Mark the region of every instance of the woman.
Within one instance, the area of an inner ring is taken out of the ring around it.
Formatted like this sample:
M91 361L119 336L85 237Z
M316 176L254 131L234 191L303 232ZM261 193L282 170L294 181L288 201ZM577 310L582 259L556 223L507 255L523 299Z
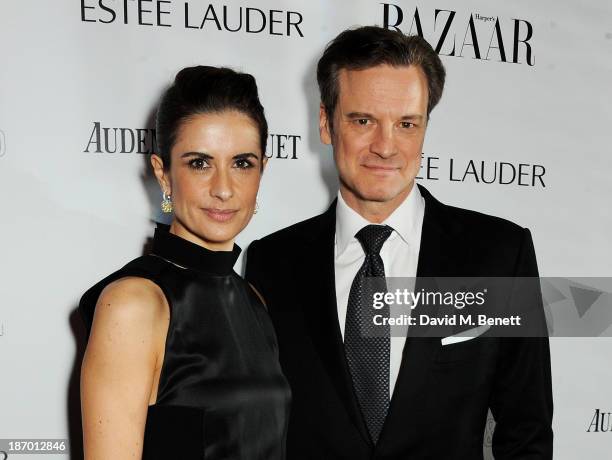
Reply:
M233 239L247 224L256 210L256 197L266 158L267 125L254 78L225 68L197 67L182 69L162 99L157 114L157 139L160 153L150 159L163 194L162 210L175 213L170 227L157 225L151 254L136 259L89 290L81 300L80 308L91 331L82 367L81 390L85 459L221 459L283 459L290 391L278 365L276 340L267 313L256 292L232 270L240 251Z

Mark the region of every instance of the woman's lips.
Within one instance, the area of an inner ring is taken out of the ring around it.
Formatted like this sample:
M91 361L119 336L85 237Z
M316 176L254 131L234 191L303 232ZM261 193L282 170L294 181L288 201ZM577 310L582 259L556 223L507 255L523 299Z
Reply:
M237 210L220 209L210 208L205 208L204 210L207 215L212 219L219 222L225 222L233 218L237 211Z

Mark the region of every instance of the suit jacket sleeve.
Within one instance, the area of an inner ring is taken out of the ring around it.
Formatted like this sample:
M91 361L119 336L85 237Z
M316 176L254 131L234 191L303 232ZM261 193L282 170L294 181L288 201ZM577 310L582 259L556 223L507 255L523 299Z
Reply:
M245 272L245 278L263 297L265 301L267 298L265 285L264 266L264 260L260 252L260 247L261 243L257 240L254 240L250 245L247 251L247 260Z
M553 443L552 422L553 406L549 344L548 337L514 337L501 339L500 354L496 371L494 387L490 397L490 408L496 423L493 439L493 453L496 460L532 460L552 459ZM538 271L534 248L530 232L524 228L522 242L518 257L514 277L534 277L534 284L537 280ZM543 317L542 300L538 285L533 303L539 307Z

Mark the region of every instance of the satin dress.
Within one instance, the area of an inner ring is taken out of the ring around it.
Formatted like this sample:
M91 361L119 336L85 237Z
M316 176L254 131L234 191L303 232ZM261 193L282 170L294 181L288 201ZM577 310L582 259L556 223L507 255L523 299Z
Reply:
M232 251L211 251L170 233L168 226L157 224L151 253L132 261L88 290L82 297L79 308L87 326L90 331L97 299L106 285L122 277L135 276L151 280L161 288L170 306L170 317L156 403L148 407L144 438L143 460L171 459L186 460L196 459L280 460L285 458L285 445L290 399L290 389L278 363L278 348L274 331L265 307L250 287L232 268L241 250L236 245Z

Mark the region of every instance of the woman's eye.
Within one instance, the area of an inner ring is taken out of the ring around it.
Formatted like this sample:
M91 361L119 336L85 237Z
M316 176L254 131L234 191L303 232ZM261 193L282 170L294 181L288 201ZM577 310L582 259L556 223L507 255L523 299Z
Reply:
M240 169L247 169L253 167L253 163L250 161L246 159L239 159L235 161L235 166Z
M191 168L196 169L205 169L209 167L208 162L204 159L198 158L200 159L193 159L188 163Z
M364 118L360 119L357 119L357 122L358 124L364 126L362 125L367 125L369 122L369 120Z

